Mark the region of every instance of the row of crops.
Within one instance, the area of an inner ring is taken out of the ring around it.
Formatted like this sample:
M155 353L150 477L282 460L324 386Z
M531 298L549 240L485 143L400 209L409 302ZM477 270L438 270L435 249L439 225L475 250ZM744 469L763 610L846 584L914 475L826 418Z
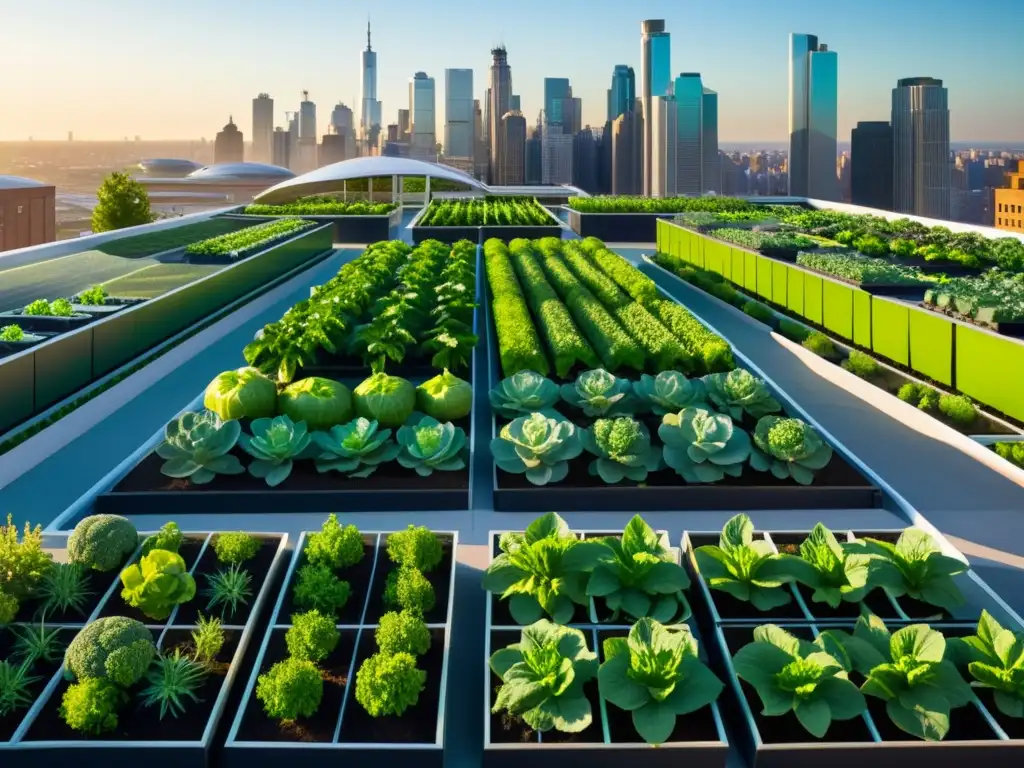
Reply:
M198 257L206 259L220 259L237 260L265 249L275 243L292 237L306 230L313 228L317 224L298 218L285 218L250 227L191 244L185 248L186 257Z
M558 226L552 217L535 199L510 196L508 197L489 197L478 199L433 200L417 224L424 227L448 227L513 226Z
M250 204L243 209L243 213L249 215L274 216L376 216L387 215L398 206L394 203L374 203L362 201L347 201L328 195L314 195L300 198L292 202L279 204Z

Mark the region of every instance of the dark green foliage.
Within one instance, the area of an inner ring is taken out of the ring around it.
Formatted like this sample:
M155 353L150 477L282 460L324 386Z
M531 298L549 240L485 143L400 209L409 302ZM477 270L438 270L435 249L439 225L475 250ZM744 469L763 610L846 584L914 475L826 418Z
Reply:
M744 313L753 318L769 326L774 326L775 320L775 313L767 306L758 302L752 301L747 301L743 306Z
M32 683L37 682L40 678L29 674L32 663L27 661L18 666L6 660L0 662L0 718L5 718L22 709L26 709L32 704L32 699L30 687Z
M54 563L38 585L37 596L42 599L37 614L43 616L61 613L69 610L84 616L88 598L93 594L89 589L84 567L77 563Z
M31 665L39 661L49 664L55 663L60 657L63 650L63 645L58 628L49 627L41 621L39 625L23 625L11 628L15 635L14 647L12 655Z
M337 615L349 600L351 589L349 583L340 579L326 566L308 564L299 569L293 596L297 605L304 608L317 610L328 615Z
M337 645L340 635L335 625L334 617L322 614L319 610L313 610L306 613L291 615L292 626L287 630L285 638L289 653L293 658L315 662L320 662L327 658Z
M93 232L98 233L146 224L153 221L154 216L150 208L150 201L146 189L142 184L127 173L121 172L113 172L103 182L97 192L98 203L93 210L91 222Z
M232 617L242 605L247 605L252 595L251 583L252 575L236 563L228 568L207 576L207 589L203 591L204 596L210 598L205 609L211 612L218 608L222 617Z
M815 330L803 341L802 346L819 356L829 360L834 360L839 356L832 340L824 334Z
M139 694L142 706L147 707L159 706L159 716L161 720L169 713L176 718L184 712L189 703L196 703L200 701L197 694L207 674L206 667L201 663L181 654L180 650L176 649L171 656L160 656L147 675L147 685Z
M792 341L802 344L812 332L806 326L784 317L779 320L779 333Z
M17 598L0 590L0 628L14 621L18 613L20 606L20 602Z
M858 350L851 350L848 358L841 364L844 369L863 379L869 379L879 374L881 369L879 363L869 355Z

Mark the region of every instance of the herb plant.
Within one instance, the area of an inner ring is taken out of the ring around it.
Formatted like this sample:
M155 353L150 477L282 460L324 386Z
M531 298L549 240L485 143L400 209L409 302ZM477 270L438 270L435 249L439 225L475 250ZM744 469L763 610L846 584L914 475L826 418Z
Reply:
M813 590L812 601L826 603L835 609L842 602L860 603L871 588L871 556L859 551L856 545L838 542L833 533L819 522L799 547L800 557L811 566L798 579Z
M142 707L159 707L159 717L161 721L168 713L176 718L184 712L189 703L197 703L201 701L197 693L206 678L207 670L203 664L182 654L177 648L172 655L162 655L156 659L154 666L146 676L147 684L139 694Z
M0 718L6 718L19 710L28 708L32 704L32 699L30 686L41 678L29 674L32 664L26 661L19 665L15 665L8 660L0 661Z
M356 675L355 694L356 700L373 718L389 715L402 716L409 707L415 706L425 685L426 673L416 667L416 658L408 653L385 654L377 653L363 661Z
M26 521L20 541L17 526L13 525L13 515L8 515L6 525L0 525L0 590L22 601L33 594L40 582L53 566L52 557L43 549L42 528L38 524L34 529Z
M156 650L150 630L139 621L121 616L99 618L79 631L69 645L64 658L65 677L70 680L83 681L92 678L108 678L114 683L127 689L143 678L156 654Z
M203 596L209 598L206 607L207 612L212 612L218 609L221 617L233 617L242 605L247 605L252 595L252 575L238 564L234 564L207 576L207 587L203 592Z
M389 573L386 579L383 598L386 605L425 614L435 606L436 602L435 590L429 580L418 569L410 567L402 567Z
M89 306L101 306L105 304L108 294L102 285L97 284L81 292L78 297L79 303Z
M769 471L779 479L791 478L800 485L810 485L814 479L814 472L823 469L832 460L833 450L810 425L800 419L765 416L758 421L753 434L753 446L750 458L750 466L757 471Z
M30 666L39 661L49 664L55 663L62 656L63 646L60 628L48 627L43 618L38 625L22 625L12 628L15 635L13 651L12 655Z
M37 597L42 598L36 615L45 615L70 611L80 615L85 615L88 598L94 593L89 589L84 567L77 563L53 563L37 587Z
M561 389L562 400L583 411L586 416L599 417L633 413L637 405L630 382L626 379L615 377L607 371L599 368L582 372L572 384L564 384Z
M536 412L542 412L557 405L560 400L560 391L558 385L535 371L523 369L504 379L488 393L490 404L497 414L505 418L513 419Z
M677 371L665 371L653 376L643 374L639 382L634 382L632 386L635 396L643 403L650 407L655 415L660 416L677 413L686 408L704 406L707 395L702 379L688 379L684 374Z
M290 658L272 665L271 669L259 676L256 688L256 697L261 702L268 717L285 721L293 721L301 717L310 717L319 709L323 694L323 680L320 671L313 662L294 658Z
M192 632L191 636L195 651L195 659L207 665L211 665L217 657L225 642L225 634L223 629L222 620L218 617L209 617L199 614L195 628Z
M736 369L726 373L716 373L705 375L701 380L706 389L708 402L718 410L731 416L737 422L746 414L755 419L783 410L777 400L771 396L764 381L756 377L745 369Z
M397 437L401 450L397 458L399 464L406 468L415 470L418 475L425 477L431 475L435 471L459 471L465 469L466 465L464 455L467 448L467 437L465 431L449 422L442 424L431 417L425 416L414 425L405 425L398 430Z
M310 444L311 439L307 431L305 422L294 423L289 417L281 416L257 419L250 424L251 436L243 433L239 437L240 446L255 459L249 466L249 474L256 478L264 480L269 487L276 487L285 481L292 472L294 459L302 458Z
M733 424L732 418L726 414L714 413L704 406L687 407L675 414L669 413L664 416L657 433L664 444L663 455L666 464L689 483L711 483L721 481L725 476L739 477L750 455L751 443L749 434Z
M321 565L307 564L299 569L293 596L297 605L304 608L317 610L329 615L336 615L348 602L351 591L350 584L338 578L329 567Z
M490 449L496 465L504 471L514 474L524 474L530 483L540 486L564 480L568 473L570 460L580 455L583 449L576 426L554 413L550 415L538 412L521 416L502 427L498 436L492 439Z
M390 560L401 567L415 568L424 573L428 573L434 570L441 562L443 558L443 550L441 542L437 535L424 526L416 526L410 525L404 530L390 534L387 538L387 552Z
M335 625L334 617L323 614L315 609L305 613L291 615L291 626L285 634L286 644L291 657L316 663L325 660L338 644L340 634Z
M59 715L71 729L90 735L97 736L116 729L118 724L118 710L126 703L127 695L109 680L101 678L88 678L72 685L65 691L59 711Z
M586 729L592 722L591 705L584 692L585 685L598 675L597 654L588 649L585 635L580 630L562 626L542 619L522 629L520 642L496 651L490 658L490 669L503 680L492 708L493 713L505 711L514 716L520 716L532 728L541 732L556 730L567 733L577 733Z
M213 411L203 411L199 413L188 412L168 423L165 429L165 440L156 449L157 455L166 460L161 467L161 473L172 478L186 478L196 485L210 483L217 475L238 475L245 471L237 456L230 453L240 438L241 428L237 421L223 421Z
M431 645L431 633L419 612L407 610L401 612L389 611L381 616L375 635L375 639L379 649L383 654L409 653L417 657L427 653Z
M348 477L366 478L373 474L380 465L395 460L400 450L399 444L391 439L391 429L378 429L378 422L360 417L348 423L331 427L329 431L313 432L311 441L317 450L316 465L318 472L338 471Z
M952 577L966 572L969 566L961 560L942 554L939 547L928 533L918 528L906 528L895 544L866 537L861 545L866 553L873 556L872 569L872 578L894 597L906 596L949 611L963 604L964 598Z
M247 562L256 556L260 548L260 541L255 536L241 531L219 533L213 538L212 546L219 562L228 565L237 565Z
M176 605L188 602L195 597L196 585L181 556L165 550L154 550L121 572L121 581L124 587L120 595L128 604L141 610L147 617L159 621L167 619Z
M175 522L171 521L162 526L157 533L147 537L142 544L141 554L144 555L155 549L160 549L177 553L184 541L184 535Z
M951 646L955 644L965 658L970 675L980 686L991 690L996 707L1003 715L1013 718L1024 718L1024 635L1003 627L983 608L977 627L976 635L949 640L947 644Z
M589 465L589 474L599 476L606 484L615 484L625 479L639 483L646 481L649 472L658 470L662 465L661 452L651 445L650 435L645 425L631 417L623 416L609 419L598 419L591 427L580 431L580 440L585 450L597 457Z
M338 522L336 514L332 513L323 524L320 531L313 533L307 537L304 552L308 563L325 566L331 569L342 569L358 564L364 557L364 545L362 535L356 526L350 524L343 526Z

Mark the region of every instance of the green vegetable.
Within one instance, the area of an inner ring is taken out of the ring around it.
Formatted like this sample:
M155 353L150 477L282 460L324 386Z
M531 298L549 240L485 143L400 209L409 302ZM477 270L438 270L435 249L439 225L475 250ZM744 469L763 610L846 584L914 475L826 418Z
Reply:
M203 596L209 598L206 608L210 613L219 607L222 616L233 616L242 605L247 605L252 595L252 590L251 586L252 578L251 574L236 563L226 569L222 569L206 577L208 586L203 592Z
M297 215L322 216L380 216L388 214L397 207L395 203L374 203L363 201L346 201L326 196L313 195L301 198L291 203L277 204L249 204L243 211L246 215L265 216Z
M560 401L560 391L557 384L532 370L521 370L504 379L488 393L491 405L498 415L510 419L536 412L543 412L554 407Z
M433 199L418 224L423 227L536 226L558 226L551 216L536 200L513 196L490 196L480 199Z
M379 653L364 660L356 674L355 696L358 703L374 718L388 715L401 716L410 707L414 706L418 703L420 694L425 687L426 673L416 667L416 658L408 653L385 654Z
M70 611L85 616L88 598L94 594L88 588L85 567L77 563L52 563L37 586L35 595L40 602L36 615L44 617L48 615Z
M357 386L353 393L353 400L356 414L369 420L376 421L382 426L389 428L398 428L404 424L413 412L416 401L416 391L412 384L404 379L387 375L383 372L374 374Z
M273 665L269 671L259 676L256 689L256 697L261 702L268 717L285 721L292 721L302 717L311 717L319 708L323 694L323 680L320 671L312 661L290 658Z
M32 662L25 662L17 666L7 660L0 661L0 718L7 718L22 709L27 709L32 703L33 699L31 685L42 678L30 675Z
M776 320L775 314L770 308L765 305L755 301L748 301L743 305L742 309L745 314L766 325L774 327Z
M0 627L4 626L13 622L17 615L21 604L17 598L4 592L0 591Z
M167 461L161 466L161 473L171 478L186 478L196 485L210 483L218 474L229 475L243 474L245 470L237 456L230 453L238 441L241 433L241 427L238 421L223 421L212 411L203 411L199 413L187 412L167 424L165 431L165 440L156 449L156 454Z
M244 367L236 370L222 373L213 379L206 389L204 397L204 407L220 416L222 420L254 419L275 416L277 404L277 391L275 382L253 367Z
M418 410L440 421L455 421L468 417L472 409L473 391L470 384L455 376L446 369L441 373L416 388L416 406Z
M952 421L960 426L968 426L974 423L978 415L977 408L969 398L961 395L941 394L938 403L938 409Z
M52 556L43 549L42 528L38 524L34 529L26 521L20 542L17 528L13 522L13 516L9 514L6 525L0 525L0 592L5 592L21 601L33 594L40 582L53 567ZM73 532L69 542L69 554L71 551L71 541L76 538Z
M343 569L357 564L365 557L364 544L362 535L356 526L350 524L343 527L338 521L336 514L331 513L319 531L311 534L307 537L304 553L308 562L315 565L323 565L330 569Z
M731 416L734 421L739 421L745 413L756 419L782 410L778 401L771 396L764 381L754 376L746 369L736 369L726 373L717 373L705 375L701 380L705 386L709 403L718 410Z
M64 659L65 677L70 680L84 681L91 678L107 678L126 689L142 679L156 654L156 650L151 631L139 621L119 616L99 618L81 630L69 644Z
M649 432L643 424L631 417L625 416L609 419L598 419L591 427L580 432L580 440L585 450L597 457L590 465L589 474L599 476L606 484L614 484L626 479L639 483L646 481L648 473L660 469L662 465L661 452L651 445Z
M128 696L108 679L85 679L69 687L64 693L59 711L59 715L72 730L95 736L115 730L118 724L117 712L127 702Z
M808 269L830 275L858 285L910 285L931 283L930 278L919 270L882 259L839 253L799 253L795 263Z
M338 471L349 477L369 477L382 464L394 460L400 451L400 446L390 439L392 432L387 429L379 430L377 422L360 417L348 423L332 427L329 432L314 432L311 436L313 445L319 453L316 462L318 472Z
M1024 468L1024 443L1020 442L1002 442L993 444L992 447L996 454L1017 466Z
M261 548L260 540L254 536L242 531L220 532L213 538L212 546L219 562L223 564L231 565L244 563L254 558Z
M294 423L288 416L278 416L272 419L268 418L255 419L250 426L252 436L242 433L239 438L240 446L255 459L249 467L249 474L256 478L264 479L268 486L275 487L285 481L291 473L294 459L303 458L311 441L305 422Z
M677 371L663 371L655 377L646 374L642 375L640 381L632 383L632 388L637 398L651 407L655 415L662 416L671 413L677 413L685 408L697 407L705 405L707 395L701 379L688 379L684 374Z
M317 377L309 377L290 383L277 397L277 408L279 413L288 416L296 423L305 421L309 430L327 430L334 426L348 422L352 417L353 412L351 391L344 384L329 379Z
M895 545L890 543L867 537L862 540L862 551L872 556L872 579L887 590L894 597L906 596L950 611L963 604L964 598L952 577L966 572L970 567L959 559L942 554L939 547L928 533L918 528L909 528L903 531Z
M484 260L487 278L492 296L491 308L502 371L505 376L511 376L521 371L534 371L541 376L546 376L550 369L528 307L511 263L506 245L499 239L491 238L484 245Z
M78 303L88 306L100 306L105 305L108 294L105 288L101 285L97 284L88 289L81 292L78 297Z
M265 249L275 242L292 238L300 232L316 226L314 223L294 218L285 218L248 227L188 245L185 250L186 256L190 255L224 257L234 261Z
M632 413L636 406L630 382L622 378L617 378L603 369L596 369L582 372L572 384L564 384L561 389L561 397L569 404L582 410L586 416L597 417Z
M11 342L16 343L24 341L26 335L22 328L16 324L10 324L0 328L0 342Z
M729 415L714 413L703 407L688 407L675 414L665 414L657 432L664 445L663 454L665 463L689 483L711 483L721 481L726 475L738 478L751 453L751 442L748 434L733 424Z
M751 468L761 472L770 471L776 477L783 479L790 478L802 485L810 485L814 479L814 472L823 469L831 461L833 450L810 425L800 419L765 416L758 421L753 434L753 446L750 458Z
M947 651L958 650L964 656L970 675L980 686L991 690L996 707L1003 715L1013 718L1024 718L1024 635L1001 626L984 608L977 626L976 634L962 638L955 638L947 641Z
M860 603L874 584L870 582L871 557L859 551L857 545L838 542L833 533L819 522L800 546L800 557L814 569L800 575L800 581L813 590L812 601L826 603L836 609L842 601Z
M383 598L386 605L425 614L434 608L436 601L435 590L430 582L421 571L412 567L402 567L389 573L386 579Z
M148 536L143 542L140 554L145 555L155 549L160 549L172 552L178 552L184 540L184 535L175 522L171 521L163 525L159 531L155 534Z
M140 562L129 566L121 572L121 581L124 587L120 595L128 604L141 610L144 615L159 622L167 619L176 605L190 601L195 597L196 585L181 555L163 550L154 550L141 558Z
M23 314L31 316L62 317L72 317L76 314L70 302L66 299L61 298L51 302L44 299L35 300L23 309Z
M802 343L802 346L820 357L829 360L836 360L839 356L832 339L822 333L814 330Z
M418 656L427 653L431 645L431 634L421 615L417 611L404 610L400 612L390 611L382 615L374 637L382 654L389 655L400 653L407 653Z
M351 592L350 583L339 579L328 566L309 564L299 568L293 596L297 605L304 608L317 610L328 615L336 615L348 602Z
M462 471L466 466L464 455L467 448L467 437L465 431L449 422L443 424L429 416L424 416L414 425L407 425L400 428L397 433L397 439L402 448L397 458L399 464L408 469L414 469L419 476L429 476L435 471Z
M205 664L210 665L215 661L225 642L225 636L222 621L219 617L207 617L199 614L196 625L196 629L191 632L191 637L195 650L195 659Z
M406 530L396 532L387 536L387 552L390 559L400 567L414 568L426 573L433 571L441 562L443 558L443 550L441 542L437 535L424 526L417 526L409 525Z
M859 716L868 708L864 696L848 678L843 659L835 657L841 651L819 639L812 643L799 639L777 626L770 624L754 628L754 640L737 651L732 660L737 676L748 683L756 690L764 707L762 714L770 717L785 715L792 711L803 728L816 738L824 738L833 720L849 720Z
M584 685L598 675L598 655L588 649L585 635L580 630L554 624L542 618L536 623L523 628L520 642L496 651L490 658L490 669L503 680L491 711L495 714L504 711L521 718L533 729L544 733L553 729L567 733L579 733L592 723L591 705L584 692Z
M520 416L502 427L498 436L491 441L490 449L496 465L504 471L515 474L525 474L528 481L535 485L543 485L563 481L568 473L568 461L581 455L583 448L575 425L553 413L549 416L538 411L527 416Z
M203 664L182 655L178 648L172 655L162 655L158 657L153 668L147 675L147 685L139 694L142 707L152 707L159 706L159 717L161 721L168 713L176 718L184 712L189 703L199 703L198 691L206 678L207 670Z
M880 366L877 361L869 355L858 350L851 350L848 357L841 365L844 369L863 379L869 379L879 374L881 370Z
M289 653L294 658L314 662L324 661L334 650L341 636L335 625L334 617L325 615L316 610L300 614L293 614L291 618L291 626L284 635Z
M129 520L121 516L104 514L88 516L77 524L68 539L67 546L69 560L94 570L105 572L116 569L138 546L138 534L136 528Z

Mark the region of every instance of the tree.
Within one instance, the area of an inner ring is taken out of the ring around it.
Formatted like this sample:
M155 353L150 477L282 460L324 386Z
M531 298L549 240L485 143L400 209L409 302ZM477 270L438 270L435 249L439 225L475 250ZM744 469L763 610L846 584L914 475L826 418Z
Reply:
M97 192L98 204L93 210L91 223L94 232L104 232L149 223L155 218L151 210L149 197L144 187L127 173L115 172L104 180Z

